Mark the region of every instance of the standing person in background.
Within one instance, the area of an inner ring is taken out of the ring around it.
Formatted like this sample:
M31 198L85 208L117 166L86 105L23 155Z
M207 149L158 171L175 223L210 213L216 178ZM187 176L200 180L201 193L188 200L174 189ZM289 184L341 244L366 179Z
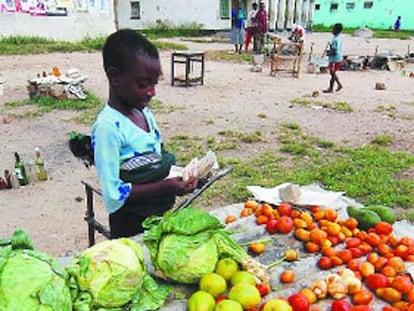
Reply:
M395 31L399 31L401 27L401 16L398 16L397 19L394 24L394 29Z
M247 18L246 34L245 47L245 51L248 52L248 48L250 44L252 37L253 39L253 51L256 51L257 47L257 40L256 36L257 30L257 19L256 21L257 7L258 7L257 3L253 3L252 6L252 10L249 11Z
M267 33L268 27L267 13L265 9L265 6L263 2L260 2L259 9L256 15L256 19L258 24L257 39L258 42L257 47L256 53L262 53L262 50L264 46L265 40L265 34Z
M343 29L342 23L338 23L333 26L333 30L332 32L334 36L330 44L329 50L327 52L329 59L329 70L331 77L329 85L329 88L323 91L325 93L333 93L334 84L336 81L337 85L336 91L340 91L343 87L338 78L337 73L340 67L341 63L343 59L342 44L342 38L339 36Z
M290 37L289 35L289 40L294 41L292 42L300 43L304 42L305 36L305 29L301 25L295 24L294 24L292 28L292 31Z
M231 37L231 41L235 48L235 53L241 54L245 36L245 30L244 26L245 12L241 7L241 2L237 2L237 8L232 9L232 22Z

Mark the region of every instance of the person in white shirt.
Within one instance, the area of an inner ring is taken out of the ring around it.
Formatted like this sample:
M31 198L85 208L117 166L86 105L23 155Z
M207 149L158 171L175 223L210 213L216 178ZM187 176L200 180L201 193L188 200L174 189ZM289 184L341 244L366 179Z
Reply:
M292 28L292 32L290 37L289 38L291 41L299 43L304 42L305 36L305 29L301 25L295 24L294 24Z

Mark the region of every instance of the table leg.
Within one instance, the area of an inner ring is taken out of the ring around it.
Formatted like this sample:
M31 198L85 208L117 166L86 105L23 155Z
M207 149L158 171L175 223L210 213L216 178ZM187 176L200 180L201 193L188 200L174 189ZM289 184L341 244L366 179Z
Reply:
M173 87L174 83L174 75L175 77L174 72L174 55L172 55L171 60L171 84Z

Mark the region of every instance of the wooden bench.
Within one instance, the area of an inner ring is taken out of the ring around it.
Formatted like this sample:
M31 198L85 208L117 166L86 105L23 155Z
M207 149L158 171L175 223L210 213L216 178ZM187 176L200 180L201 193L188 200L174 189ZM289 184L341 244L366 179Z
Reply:
M88 241L89 247L94 245L96 240L95 237L96 232L102 234L105 238L110 239L111 235L108 227L102 224L95 218L94 203L94 194L97 194L99 196L103 196L98 186L93 184L93 182L84 180L80 182L85 186L86 204L86 208L84 220L87 222L88 230ZM183 202L176 206L172 208L173 211L186 207L192 203L192 201L200 195L217 180L231 172L233 168L230 166L219 170L211 176L203 186L197 189L186 197Z

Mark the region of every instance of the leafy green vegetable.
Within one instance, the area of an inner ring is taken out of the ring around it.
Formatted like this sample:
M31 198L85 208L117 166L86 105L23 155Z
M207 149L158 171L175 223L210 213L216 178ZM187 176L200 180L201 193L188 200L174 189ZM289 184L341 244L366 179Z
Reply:
M135 311L154 310L160 308L171 291L171 286L156 283L147 272L145 265L141 246L130 239L124 238L119 239L104 241L93 246L87 249L74 260L67 268L68 271L71 276L71 292L73 296L73 308L75 311L108 310L124 310L124 308Z
M223 224L215 217L206 212L190 207L175 211L168 211L162 216L151 216L144 221L143 226L147 229L144 233L143 241L149 250L152 262L159 277L176 282L187 284L197 283L203 274L213 272L217 262L222 257L231 257L263 281L268 281L268 275L265 267L253 260L237 243L233 241L224 228Z
M72 311L72 306L68 280L68 276L64 268L53 258L43 253L32 250L33 246L26 232L22 230L16 230L12 238L0 248L0 310L4 311L27 310L47 310Z

